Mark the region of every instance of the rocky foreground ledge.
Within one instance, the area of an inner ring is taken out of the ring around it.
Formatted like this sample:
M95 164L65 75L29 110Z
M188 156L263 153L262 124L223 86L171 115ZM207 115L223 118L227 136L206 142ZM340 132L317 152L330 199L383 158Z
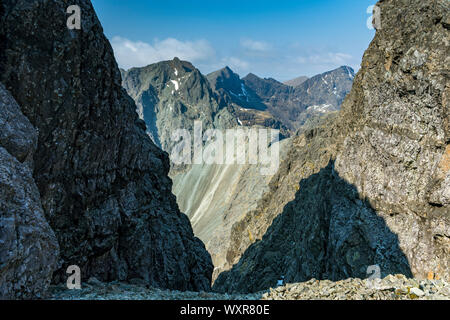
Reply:
M313 279L302 283L289 284L264 292L252 294L222 294L207 292L185 292L157 289L145 286L137 281L133 284L128 284L117 282L103 283L93 278L83 285L81 290L68 290L64 285L52 286L50 290L50 299L55 300L318 300L409 300L413 299L426 300L450 300L450 284L441 280L426 280L408 279L402 275L391 275L377 282L359 279L349 279L340 281L318 280Z

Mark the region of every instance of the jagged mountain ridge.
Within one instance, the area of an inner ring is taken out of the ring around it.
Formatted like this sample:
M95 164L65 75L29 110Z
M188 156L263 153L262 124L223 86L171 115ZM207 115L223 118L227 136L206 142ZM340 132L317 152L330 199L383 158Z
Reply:
M135 68L122 72L123 86L136 103L139 116L147 123L147 131L154 141L164 150L170 153L174 145L171 136L172 132L177 129L186 129L190 132L193 132L194 121L201 121L203 128L208 129L218 128L223 129L238 126L238 122L234 116L232 108L219 102L218 98L212 90L207 79L191 63L174 58L174 60L161 62L142 68Z
M183 128L192 131L194 120L201 120L205 129L217 128L222 129L240 126L261 126L280 130L282 137L286 137L310 122L315 122L325 114L338 110L342 99L349 90L348 80L351 84L353 69L345 67L313 77L296 89L272 79L262 79L252 74L242 79L228 67L219 70L204 76L191 63L174 58L174 60L160 62L141 68L133 68L127 71L121 70L124 87L137 104L139 116L147 123L147 131L153 141L165 151L170 152L174 145L170 140L170 134L174 129ZM327 78L332 87L326 87L320 80ZM342 77L344 68L348 78ZM267 97L273 97L272 101Z
M86 0L75 0L70 4L79 5L82 11L82 30L69 30L66 25L67 2L62 0L48 1L0 1L0 80L19 104L22 112L39 132L37 147L33 155L34 163L33 179L37 186L45 217L55 234L60 248L60 256L50 245L42 255L25 247L6 253L19 257L27 252L37 267L46 262L44 258L49 255L57 256L58 264L53 281L65 282L67 265L80 266L83 281L93 276L103 281L140 279L151 286L182 290L209 290L213 267L210 256L201 241L195 237L187 216L180 212L171 191L172 183L168 176L169 162L167 155L151 141L145 131L146 124L137 117L135 104L122 87L120 74L110 45L106 38L90 1ZM51 272L42 271L31 278L18 272L27 265L15 265L13 271L19 278L14 280L18 285L28 281L45 284L35 288L30 285L30 298L44 295ZM0 269L2 277L9 270ZM13 292L13 296L20 297L20 292ZM52 267L52 261L48 259L48 266Z
M276 80L271 78L263 79L251 73L242 79L246 87L256 93L267 107L268 112L292 131L298 130L306 123L308 119L314 116L321 116L321 114L338 110L345 97L350 90L353 82L354 74L353 69L347 66L342 66L340 68L320 74L308 79L298 86L294 87L281 83Z
M5 89L0 82L0 231L0 300L11 299L30 299L36 297L43 298L43 294L48 289L53 271L57 265L57 258L59 249L57 240L44 215L38 189L32 175L34 164L33 155L35 151L37 142L37 132L30 122L22 113L14 98Z
M429 2L384 0L377 3L381 10L381 27L366 52L351 91L345 100L338 118L317 129L310 130L293 139L293 147L279 171L271 181L271 191L264 196L259 207L233 228L233 239L228 254L229 264L235 264L231 271L222 273L213 285L217 291L238 292L252 292L275 285L283 275L286 282L304 281L311 278L336 280L351 277L366 278L368 265L379 265L381 276L397 272L421 278L431 277L449 280L450 232L450 175L449 156L450 152L448 47L450 27L450 6L448 1L440 0ZM247 232L252 232L256 240L248 240Z

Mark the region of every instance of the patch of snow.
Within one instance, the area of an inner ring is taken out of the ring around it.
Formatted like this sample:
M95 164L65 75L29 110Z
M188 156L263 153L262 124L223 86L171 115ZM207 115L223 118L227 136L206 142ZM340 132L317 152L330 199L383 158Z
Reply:
M330 110L333 106L330 104L324 104L320 105L314 105L307 108L316 111L323 113L327 113L326 112L330 111Z
M248 94L245 88L245 86L242 82L241 84L241 89L243 93L243 94L246 98L247 103L249 100Z
M238 123L242 126L243 126L243 124L239 118L237 118Z
M174 69L174 72L175 76L178 76L178 71L175 67Z
M175 91L178 91L179 89L179 85L178 81L174 80L172 80L170 81L174 84L175 88Z
M355 78L354 77L351 73L349 68L347 67L348 74L351 79Z

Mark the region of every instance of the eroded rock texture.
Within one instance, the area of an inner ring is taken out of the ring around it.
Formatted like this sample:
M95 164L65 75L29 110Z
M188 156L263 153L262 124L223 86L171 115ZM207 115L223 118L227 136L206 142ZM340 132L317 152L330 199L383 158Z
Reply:
M357 83L343 107L342 126L353 130L348 133L336 158L336 169L345 180L356 186L360 196L368 199L393 232L398 233L400 246L407 257L413 273L418 277L425 277L428 272L435 272L446 278L450 276L450 190L448 160L450 137L450 69L450 28L448 23L450 18L450 2L445 0L425 1L381 1L379 5L381 10L381 28L365 54Z
M271 191L263 198L259 207L233 228L233 245L229 249L227 259L235 265L231 271L222 273L214 284L217 291L256 291L277 285L277 280L284 276L285 282L298 282L312 278L336 280L351 277L367 277L367 266L378 265L382 276L391 273L413 274L417 278L432 277L449 279L450 258L449 153L450 134L449 117L449 31L450 3L445 0L424 1L416 0L387 0L377 3L381 10L381 26L364 56L361 69L336 121L317 129L307 131L293 139L293 147L271 183ZM245 237L246 231L255 235L256 242ZM292 185L301 181L297 188Z
M49 285L56 265L58 254L58 244L55 236L45 218L42 208L38 190L32 176L33 154L36 147L37 133L29 121L21 112L19 106L0 83L0 299L28 299L42 297Z
M194 237L188 218L180 212L171 191L171 182L168 177L169 165L167 155L154 145L146 134L144 122L138 119L135 104L121 86L121 77L110 46L89 0L76 0L69 4L81 6L81 30L69 30L66 26L67 1L25 0L3 0L0 4L0 79L18 102L25 114L39 131L38 147L34 156L34 178L38 186L45 214L59 241L61 252L61 264L55 280L64 280L66 266L73 264L80 265L83 279L94 276L102 280L141 278L151 285L165 288L185 290L209 289L212 270L211 259L202 242Z

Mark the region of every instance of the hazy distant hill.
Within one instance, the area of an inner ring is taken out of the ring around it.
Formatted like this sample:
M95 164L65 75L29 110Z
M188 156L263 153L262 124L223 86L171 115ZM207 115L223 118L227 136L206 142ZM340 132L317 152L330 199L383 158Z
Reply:
M169 153L175 143L171 141L171 135L174 130L183 128L192 131L195 120L201 120L204 128L231 128L239 125L230 105L220 102L216 93L212 90L208 81L191 63L174 58L174 60L160 62L141 68L134 68L122 73L124 87L136 103L139 116L144 120L147 126L147 131L157 145Z
M306 77L308 76L302 76L283 82L286 85L294 87L298 86L310 78Z

